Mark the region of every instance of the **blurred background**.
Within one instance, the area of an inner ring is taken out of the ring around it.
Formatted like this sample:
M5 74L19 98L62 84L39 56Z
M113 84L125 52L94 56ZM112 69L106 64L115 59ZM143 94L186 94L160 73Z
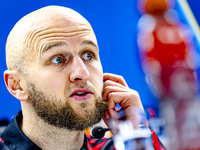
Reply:
M48 5L59 5L71 8L77 11L85 17L91 24L97 37L100 50L100 55L104 72L108 72L116 74L122 75L128 83L129 87L139 92L145 110L153 110L152 114L157 115L159 108L159 100L157 96L151 89L148 81L146 77L146 73L142 64L141 45L146 44L146 43L138 38L141 30L152 28L151 25L148 21L143 25L141 19L146 14L143 2L146 0L140 0L140 4L137 0L94 0L28 0L0 0L0 17L1 21L0 26L1 31L0 35L0 57L2 61L2 65L0 67L1 76L0 85L0 92L1 96L0 105L0 120L6 119L9 120L20 110L20 102L9 94L5 86L3 77L3 73L6 69L5 56L5 45L7 36L14 25L21 17L35 10ZM172 16L185 26L187 26L187 30L192 40L192 50L198 52L194 54L198 57L199 51L198 26L200 20L199 1L191 0L186 1L184 0L175 0L170 2L169 8L171 8L175 11L171 11ZM199 76L199 68L196 66L197 76ZM180 29L186 31L185 27ZM195 63L198 65L198 58ZM141 23L143 28L141 29ZM184 5L181 3L184 2ZM192 14L190 11L191 8Z

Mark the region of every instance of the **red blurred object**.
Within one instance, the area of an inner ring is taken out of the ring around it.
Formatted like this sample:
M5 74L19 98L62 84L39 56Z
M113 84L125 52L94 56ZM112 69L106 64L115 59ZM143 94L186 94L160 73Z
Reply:
M140 27L138 35L138 44L141 51L141 58L143 65L144 70L146 74L150 75L152 79L157 87L157 94L162 95L166 94L168 95L173 93L173 82L170 80L174 73L180 72L182 74L186 74L189 76L184 79L188 86L196 84L197 82L195 72L195 62L192 56L193 51L191 46L193 45L191 36L187 36L187 30L185 31L182 24L173 18L172 14L173 10L170 10L171 14L165 10L167 7L167 3L165 0L161 0L156 6L155 8L153 7L157 0L148 0L144 7L151 9L151 11L147 11L150 15L143 15L140 21ZM152 16L153 12L156 12L154 16ZM193 86L192 89L196 90ZM194 81L194 84L190 83ZM195 88L199 87L196 85Z
M143 0L139 2L139 8L145 12L140 19L138 25L138 45L140 50L141 60L144 72L145 72L147 81L160 100L160 109L166 122L165 130L168 135L169 145L169 150L200 150L200 135L198 134L200 131L200 113L199 111L200 107L198 99L198 92L199 86L196 71L197 66L195 58L195 53L192 33L189 27L180 22L176 11L171 8L172 1L162 0Z

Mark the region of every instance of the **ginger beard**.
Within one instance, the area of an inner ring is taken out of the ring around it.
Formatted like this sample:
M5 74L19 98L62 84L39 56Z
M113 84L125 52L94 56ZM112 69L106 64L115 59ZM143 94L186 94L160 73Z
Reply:
M47 123L56 127L61 128L65 128L72 131L83 130L99 122L105 114L105 112L107 109L107 103L103 101L102 96L101 94L99 97L95 91L96 90L92 90L93 93L95 98L95 107L93 108L85 108L80 114L76 113L69 103L66 97L65 99L65 103L61 103L61 100L54 96L45 94L45 93L40 90L36 90L36 86L32 83L28 83L28 91L29 97L36 112L38 116L44 120ZM82 102L84 103L79 103L82 108L86 107L87 103ZM88 86L84 84L84 87L88 88Z

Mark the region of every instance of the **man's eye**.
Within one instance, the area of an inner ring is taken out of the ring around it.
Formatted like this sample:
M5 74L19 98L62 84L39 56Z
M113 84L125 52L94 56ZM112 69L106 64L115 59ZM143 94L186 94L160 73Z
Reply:
M59 64L63 63L64 59L60 56L58 56L56 57L51 60L52 63Z
M90 52L85 53L82 57L82 58L86 60L91 60L93 58L93 54Z

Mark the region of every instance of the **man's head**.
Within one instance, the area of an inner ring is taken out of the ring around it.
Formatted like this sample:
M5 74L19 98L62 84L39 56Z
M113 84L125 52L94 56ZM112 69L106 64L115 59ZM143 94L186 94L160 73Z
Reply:
M29 103L43 120L58 127L67 128L73 130L84 130L82 129L100 121L106 109L106 105L102 100L103 74L99 56L99 51L95 35L89 22L78 13L68 8L57 6L48 6L31 13L22 18L13 28L8 37L6 47L6 60L8 69L5 73L5 80L7 87L11 94L21 101L22 105L22 111L28 112L27 103ZM71 123L77 125L77 127L71 127L65 124L69 124L74 120L80 120L79 124L77 121ZM26 102L26 106L22 104ZM70 117L76 119L69 119Z
M83 32L88 31L93 32L91 27L88 21L75 11L69 8L57 6L48 6L43 8L42 8L31 13L25 16L17 22L11 31L8 37L6 45L6 60L8 69L18 68L24 71L24 67L28 67L27 64L28 61L30 66L32 63L30 60L36 59L41 51L46 49L55 43L49 43L42 40L45 38L52 38L51 33L57 32L58 34L63 32L62 28L66 28L66 36L73 36L82 32L77 32L82 30ZM94 33L91 33L93 39L96 45L97 43ZM56 43L56 39L52 39L55 41ZM55 31L60 29L60 31ZM21 64L17 63L21 62Z

